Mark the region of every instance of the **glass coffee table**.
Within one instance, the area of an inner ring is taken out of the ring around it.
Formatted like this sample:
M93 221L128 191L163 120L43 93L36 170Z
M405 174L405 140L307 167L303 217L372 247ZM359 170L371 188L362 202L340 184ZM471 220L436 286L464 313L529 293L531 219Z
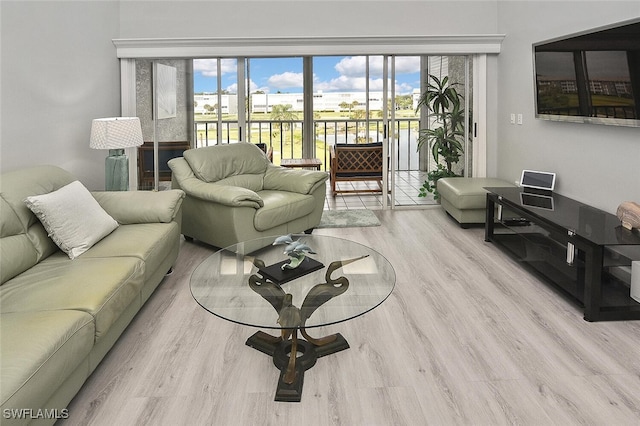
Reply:
M289 244L273 245L277 237L263 238L240 243L218 251L203 261L193 272L190 283L192 295L201 306L212 314L229 321L258 328L280 330L273 335L259 330L247 340L245 344L273 357L274 365L281 371L275 397L276 401L298 402L301 398L304 372L315 365L317 358L347 349L349 345L340 333L317 338L309 335L309 329L340 323L357 317L379 306L391 293L395 284L395 271L387 259L373 249L355 242L333 237L301 234L291 236L291 240L307 247L306 256L296 269L281 267L291 259L284 253Z

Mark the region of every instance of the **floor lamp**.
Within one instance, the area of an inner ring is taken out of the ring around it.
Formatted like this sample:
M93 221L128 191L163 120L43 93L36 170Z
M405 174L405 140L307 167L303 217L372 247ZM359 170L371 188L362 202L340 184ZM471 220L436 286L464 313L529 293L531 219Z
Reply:
M92 123L90 142L90 147L94 149L109 149L109 154L106 158L105 163L105 187L107 191L124 191L128 190L129 184L129 165L128 158L123 149L143 145L143 139L140 121L138 117L115 117L109 118L94 119Z

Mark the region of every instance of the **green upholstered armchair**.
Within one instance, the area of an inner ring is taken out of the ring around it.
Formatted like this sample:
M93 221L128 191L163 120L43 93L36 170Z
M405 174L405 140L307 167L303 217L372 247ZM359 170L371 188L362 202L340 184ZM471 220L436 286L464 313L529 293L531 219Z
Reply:
M326 191L325 183L328 177L326 172L290 169L274 166L261 149L250 143L234 143L187 150L181 157L170 160L168 164L172 171L172 187L181 189L187 194L183 206L182 232L185 238L193 238L220 248L259 237L274 236L310 231L319 224L324 206Z

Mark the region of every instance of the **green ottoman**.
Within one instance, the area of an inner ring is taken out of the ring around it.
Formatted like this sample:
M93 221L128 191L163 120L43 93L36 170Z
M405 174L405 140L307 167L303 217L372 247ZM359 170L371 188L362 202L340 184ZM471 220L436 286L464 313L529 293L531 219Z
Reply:
M440 195L441 206L450 215L464 228L469 224L479 224L485 222L486 212L486 197L487 191L482 188L487 187L511 187L516 186L503 180L494 178L478 178L448 177L437 180L437 190Z

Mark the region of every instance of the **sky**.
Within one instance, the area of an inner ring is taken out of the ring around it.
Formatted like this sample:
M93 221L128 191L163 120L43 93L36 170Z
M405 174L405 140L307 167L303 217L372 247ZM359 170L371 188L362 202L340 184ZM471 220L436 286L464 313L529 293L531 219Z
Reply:
M313 69L314 73L314 92L345 92L364 91L366 86L366 56L321 57L314 57ZM251 58L249 65L250 84L251 92L259 90L269 93L302 93L303 73L302 75L303 61L301 57L291 57L287 58ZM419 57L396 57L396 94L410 94L415 89L420 89ZM196 93L217 91L217 59L195 59L194 64L194 89ZM222 89L234 94L237 90L236 59L223 59L221 65ZM382 72L382 56L370 56L370 91L381 91L383 87Z

